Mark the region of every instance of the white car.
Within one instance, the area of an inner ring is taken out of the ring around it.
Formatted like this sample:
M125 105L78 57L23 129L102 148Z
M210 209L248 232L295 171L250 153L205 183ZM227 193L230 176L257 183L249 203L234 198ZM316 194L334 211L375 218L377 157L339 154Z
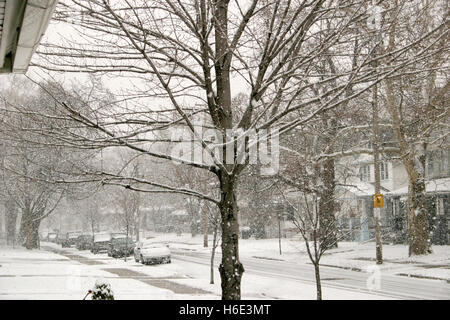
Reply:
M142 264L159 263L171 263L171 253L168 245L164 243L156 242L139 242L136 246L134 250L134 257L136 262L141 262Z

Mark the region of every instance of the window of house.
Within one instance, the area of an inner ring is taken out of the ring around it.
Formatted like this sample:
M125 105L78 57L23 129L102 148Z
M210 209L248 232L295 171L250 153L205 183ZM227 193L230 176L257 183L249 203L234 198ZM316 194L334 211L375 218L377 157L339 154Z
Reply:
M362 181L369 181L370 179L370 166L368 165L364 165L359 168L360 179Z
M389 179L389 175L388 164L387 162L381 162L380 165L380 178L381 180L385 180Z
M449 164L450 160L450 150L439 150L435 151L427 153L427 178L437 178L450 176L450 168Z
M438 152L439 156L438 160L439 164L439 174L438 172L439 177L448 177L450 174L449 162L450 154L450 150L441 150Z

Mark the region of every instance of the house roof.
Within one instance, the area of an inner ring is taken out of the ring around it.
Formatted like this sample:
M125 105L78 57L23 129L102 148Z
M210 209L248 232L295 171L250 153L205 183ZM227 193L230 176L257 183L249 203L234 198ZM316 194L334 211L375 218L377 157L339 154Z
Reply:
M450 193L450 176L449 178L445 178L430 180L425 182L426 192L427 193ZM408 186L407 186L400 188L393 191L387 194L394 196L397 195L404 195L408 194Z
M32 57L47 27L58 0L0 0L0 73L25 73L29 66Z

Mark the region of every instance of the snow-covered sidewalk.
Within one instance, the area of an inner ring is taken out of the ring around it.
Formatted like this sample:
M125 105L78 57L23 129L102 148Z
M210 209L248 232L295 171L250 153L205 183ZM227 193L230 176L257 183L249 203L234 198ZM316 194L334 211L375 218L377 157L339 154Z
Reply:
M450 282L450 246L433 246L433 253L428 255L408 257L408 249L406 245L383 245L383 264L379 267L384 274L388 274L421 278L438 280ZM322 262L323 264L363 270L369 265L375 265L375 243L360 244L350 243L342 243L338 249L330 250L329 254L325 255Z

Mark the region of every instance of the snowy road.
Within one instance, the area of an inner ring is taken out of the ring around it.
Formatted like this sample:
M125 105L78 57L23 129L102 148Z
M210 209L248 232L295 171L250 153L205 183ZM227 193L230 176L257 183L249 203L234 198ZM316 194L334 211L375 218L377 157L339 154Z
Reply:
M351 291L376 293L382 295L403 299L421 299L446 300L450 299L450 284L443 281L421 279L398 276L380 274L380 284L379 289L369 290L367 284L370 274L368 273L323 266L321 268L321 277L323 286L334 288L345 289ZM309 283L314 283L314 270L311 265L282 261L253 258L245 258L241 257L241 261L244 265L246 273L273 278L280 278ZM210 255L202 252L194 252L182 250L172 250L174 260L188 261L204 265L209 265L210 261ZM220 256L214 261L218 265Z

